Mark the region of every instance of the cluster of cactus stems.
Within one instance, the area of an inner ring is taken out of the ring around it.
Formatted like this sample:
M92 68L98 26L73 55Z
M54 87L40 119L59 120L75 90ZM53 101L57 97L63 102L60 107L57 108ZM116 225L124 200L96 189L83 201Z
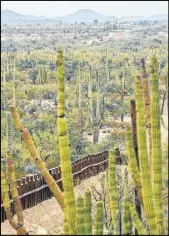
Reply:
M143 82L140 76L136 76L136 81L135 86L137 139L139 167L137 161L137 154L134 149L134 145L132 131L129 124L126 128L126 145L128 157L128 164L125 168L124 175L124 190L122 216L122 221L123 235L131 235L132 224L135 227L139 235L164 235L162 195L162 168L161 145L160 122L160 112L159 89L157 67L157 59L153 56L151 71L151 104L149 98L148 84L144 71ZM10 110L16 127L21 133L21 134L33 161L39 169L50 189L53 193L64 212L64 222L63 227L64 235L90 235L94 232L95 235L103 235L104 229L103 201L97 201L96 206L95 223L94 230L92 229L91 200L91 192L87 190L84 197L78 196L76 201L75 196L71 163L69 141L68 131L65 110L65 90L64 73L63 54L61 50L58 50L57 55L58 106L58 114L57 123L59 139L59 144L61 165L62 179L64 194L63 194L46 168L36 148L28 131L23 125L15 109L14 105L10 106ZM7 157L11 196L15 204L16 212L18 219L18 224L14 220L10 208L10 201L8 193L8 187L4 164L1 164L1 184L2 198L7 217L12 227L16 229L18 234L27 234L24 225L22 207L20 203L15 180L15 173L12 154L8 150ZM116 182L116 170L115 151L110 149L108 168L108 178L109 198L111 214L114 232L114 235L119 235L119 217L120 211L118 201L118 196ZM128 171L132 178L140 200L148 228L148 233L145 229L137 212L134 204L129 195ZM150 154L148 149L146 131L146 123L149 128L151 123L151 144L152 153ZM100 83L98 78L98 89L97 100L100 101ZM90 90L88 93L90 99L92 99L91 89L92 85L90 80L89 84ZM89 102L88 110L92 109L92 103ZM96 107L96 114L100 112L100 108ZM8 123L10 128L10 118L8 114ZM152 176L150 172L150 165L152 165ZM149 155L152 155L151 162L149 162ZM10 140L12 135L8 132ZM11 149L11 144L9 143L8 148ZM93 120L93 115L88 117Z
M48 82L48 72L49 74L48 68L42 67L38 67L38 72L37 77L36 84L43 84Z

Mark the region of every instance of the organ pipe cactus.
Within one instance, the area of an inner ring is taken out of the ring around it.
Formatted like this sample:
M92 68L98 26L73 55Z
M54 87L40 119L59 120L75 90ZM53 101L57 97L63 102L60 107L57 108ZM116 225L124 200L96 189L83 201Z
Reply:
M16 183L15 170L13 160L13 158L9 150L7 154L8 168L8 173L10 184L10 190L11 194L14 204L18 220L18 229L19 227L22 234L26 234L26 232L24 228L24 222L22 206L20 201L17 189Z
M65 90L64 75L63 54L61 50L58 50L57 55L57 69L58 91L58 115L57 124L58 130L59 140L60 158L61 162L62 180L64 192L64 196L66 207L69 230L70 235L75 235L75 209L76 211L75 204L75 199L74 188L71 161L69 143L68 131L65 110Z
M151 69L151 102L152 100L151 107L151 123L152 145L152 186L154 201L155 210L157 222L157 227L159 235L164 235L163 214L162 193L162 156L161 139L160 118L160 104L159 87L158 72L157 59L155 56L152 58Z
M26 235L28 234L23 225L23 221L21 211L21 205L18 204L18 200L19 199L14 199L17 201L16 205L17 204L16 212L18 217L18 223L16 223L13 217L13 215L11 211L10 202L8 191L8 185L6 173L4 164L2 158L1 161L1 194L4 208L6 213L7 219L8 219L11 226L17 231L17 235ZM11 195L12 194L14 193L12 189Z
M155 235L158 233L156 227L156 219L155 215L154 204L152 194L152 189L150 177L150 169L149 165L148 154L146 138L146 129L145 124L144 109L143 96L140 76L137 76L136 79L135 92L136 100L137 120L137 132L138 148L138 152L140 168L141 183L142 185L143 203L144 209L147 221L149 227L150 235Z
M126 131L125 135L126 141L126 145L128 157L128 167L134 181L135 185L135 187L137 191L139 198L139 199L143 206L143 202L142 189L141 180L139 171L135 154L132 139L132 134L130 126L126 127Z
M96 214L95 229L95 235L103 235L103 205L102 201L97 201L96 206Z
M15 106L11 105L13 106L10 106L10 109L12 117L14 120L16 127L20 131L24 141L29 151L31 156L31 160L35 163L36 166L40 171L45 180L49 187L51 191L57 200L62 209L64 209L64 199L63 194L57 184L53 178L50 174L42 160L36 148L28 130L25 128L24 127L22 123L18 114L15 109Z
M85 234L88 235L92 235L92 226L91 211L91 193L88 189L85 193Z
M150 166L151 168L151 155L152 145L151 128L151 122L150 105L150 94L149 83L148 79L146 75L145 63L144 59L141 59L141 75L143 90L144 97L145 113L146 126L148 130L149 144L149 152Z
M115 157L115 152L114 150L110 150L109 158L108 171L108 183L109 191L110 205L112 220L113 221L114 233L116 235L118 235L118 219L119 213L118 204L118 200L116 184L116 174Z
M67 216L64 208L64 222L63 223L64 235L69 235L69 228L67 218Z
M77 198L76 209L76 235L84 235L85 231L85 218L84 203L82 196L78 196Z
M123 235L131 235L131 217L129 203L128 189L127 176L127 172L125 167L123 175L124 191L123 203L122 216L122 228L123 226L122 231Z
M130 206L130 211L133 224L136 229L137 229L138 235L148 235L144 227L143 226L143 225L136 211L135 206L133 203L130 203L129 208Z

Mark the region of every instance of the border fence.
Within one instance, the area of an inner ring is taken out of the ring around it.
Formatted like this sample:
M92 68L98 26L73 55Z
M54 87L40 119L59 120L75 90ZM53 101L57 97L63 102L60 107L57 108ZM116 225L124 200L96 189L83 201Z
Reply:
M19 198L20 198L23 210L30 208L44 201L53 197L53 195L40 172L39 174L28 175L20 179L16 180L18 190ZM100 173L104 171L108 168L108 150L100 153L88 155L76 161L72 162L72 169L74 184L76 186L83 180L87 179ZM57 183L61 190L63 191L61 176L61 171L60 167L61 166L49 169L50 174L52 175L54 179ZM1 223L6 220L6 216L1 197ZM121 165L120 151L117 147L116 152L116 163ZM11 204L11 210L14 215L15 213L14 204L11 198L10 191L9 193Z

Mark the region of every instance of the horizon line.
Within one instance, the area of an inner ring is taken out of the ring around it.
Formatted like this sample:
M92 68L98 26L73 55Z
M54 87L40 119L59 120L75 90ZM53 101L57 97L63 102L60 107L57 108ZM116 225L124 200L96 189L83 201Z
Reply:
M76 11L63 16L52 16L38 15L32 14L26 13L28 14L22 13L20 13L8 8L4 9L1 8L1 12L2 11L8 10L13 12L19 14L27 16L43 17L49 18L52 19L50 18L60 17L64 17L75 14L77 12L81 10L85 10L92 11L99 14L104 15L107 17L119 17L117 18L128 17L136 16L145 17L149 17L159 15L167 15L168 17L168 14L166 13L161 13L153 14L148 16L142 15L125 15L121 16L111 15L112 16L108 15L107 15L103 13L101 13L91 9L84 9L86 8L77 10Z

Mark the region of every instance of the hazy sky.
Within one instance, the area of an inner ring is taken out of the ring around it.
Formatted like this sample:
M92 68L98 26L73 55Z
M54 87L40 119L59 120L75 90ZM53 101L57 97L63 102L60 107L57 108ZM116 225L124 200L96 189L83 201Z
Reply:
M48 16L46 17L62 16L73 13L81 9L90 9L100 13L105 14L111 16L129 16L133 15L150 16L156 14L168 14L168 1L76 1L78 2L72 1L1 1L1 9L9 9L17 12L23 14L29 14L37 16Z

